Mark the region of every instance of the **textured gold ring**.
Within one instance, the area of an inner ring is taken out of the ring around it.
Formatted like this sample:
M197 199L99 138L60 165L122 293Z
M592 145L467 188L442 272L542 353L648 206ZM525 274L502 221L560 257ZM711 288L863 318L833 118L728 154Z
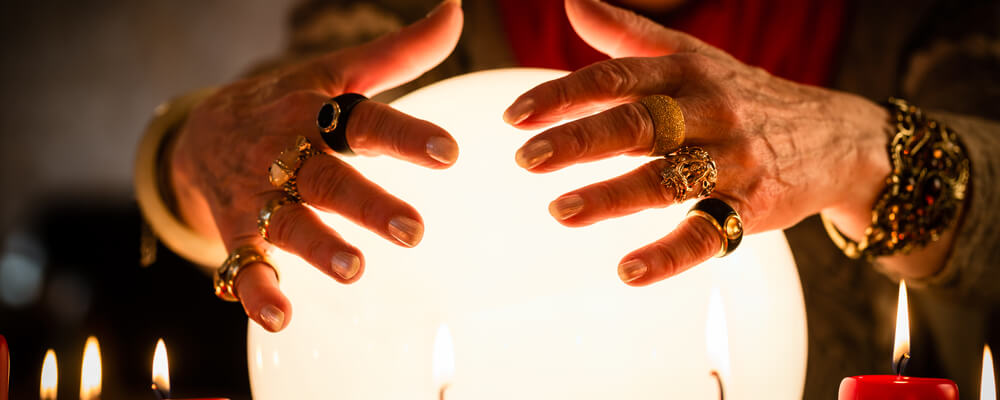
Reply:
M282 207L289 204L295 204L300 202L288 196L283 196L281 197L272 199L268 201L264 207L262 207L258 214L257 223L258 232L264 240L271 242L269 235L272 216Z
M297 185L297 174L305 160L316 154L315 150L313 150L311 142L306 138L302 136L297 136L294 145L282 151L277 158L273 161L268 170L268 180L272 186L283 189L288 196L296 201L302 201Z
M256 262L260 262L265 264L272 268L277 276L278 270L267 256L258 250L254 246L246 245L234 249L223 263L215 272L213 279L214 289L216 296L223 300L234 302L239 301L238 295L235 289L235 282L238 275L243 268L248 265Z
M661 173L661 184L673 189L675 202L680 202L697 197L706 197L712 193L715 187L718 173L715 161L706 151L698 147L685 147L664 156L665 163Z
M738 247L742 240L744 232L741 218L735 210L724 201L714 198L706 198L696 203L694 207L688 212L687 216L693 216L701 218L711 223L720 236L720 249L714 257L723 257L731 253Z
M653 144L649 156L660 156L665 155L680 148L685 138L685 125L683 113L677 101L667 95L652 95L641 98L640 102L648 111L652 120L654 135Z

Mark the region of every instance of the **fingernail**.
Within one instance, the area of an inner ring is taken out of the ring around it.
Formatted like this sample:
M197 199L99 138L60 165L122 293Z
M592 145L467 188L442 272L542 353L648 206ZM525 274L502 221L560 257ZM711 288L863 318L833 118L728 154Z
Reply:
M429 17L435 14L441 10L446 4L451 3L456 3L460 8L462 3L461 0L444 0L424 17Z
M580 212L584 205L582 197L576 194L561 197L550 203L549 207L549 211L552 216L561 221L572 217Z
M551 143L547 140L539 140L530 143L517 151L515 158L518 165L526 169L530 169L540 164L552 156L553 150Z
M331 262L332 269L337 275L346 280L352 279L356 275L360 268L360 258L356 255L345 252L338 252L332 257Z
M259 317L267 329L273 332L277 332L282 328L284 321L284 314L280 309L273 305L266 305L261 309Z
M503 118L508 124L515 125L525 120L532 114L534 107L534 99L528 98L516 102L505 111Z
M642 277L647 271L647 266L642 260L634 259L625 262L619 265L618 273L621 280L626 283L634 281Z
M453 164L457 159L459 152L457 143L447 137L436 136L429 139L426 144L426 151L429 156L439 162L446 164Z
M396 239L408 247L414 247L421 241L424 228L421 223L408 217L399 216L392 219L389 223L388 231Z

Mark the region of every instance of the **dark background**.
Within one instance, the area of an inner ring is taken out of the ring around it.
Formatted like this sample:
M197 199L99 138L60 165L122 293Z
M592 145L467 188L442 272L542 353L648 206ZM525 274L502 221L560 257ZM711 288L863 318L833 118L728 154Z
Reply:
M11 347L11 399L37 399L41 366L46 349L53 348L58 357L60 398L78 398L82 351L87 336L96 335L102 348L104 398L154 399L149 387L153 349L157 338L164 338L168 347L172 385L175 396L226 396L235 399L250 398L245 354L246 320L239 306L218 301L212 293L210 277L161 250L159 262L148 268L139 267L140 217L133 198L131 182L135 148L154 107L171 96L236 78L256 61L279 53L284 46L287 15L293 0L85 1L56 0L31 2L4 2L0 9L0 271L0 331Z

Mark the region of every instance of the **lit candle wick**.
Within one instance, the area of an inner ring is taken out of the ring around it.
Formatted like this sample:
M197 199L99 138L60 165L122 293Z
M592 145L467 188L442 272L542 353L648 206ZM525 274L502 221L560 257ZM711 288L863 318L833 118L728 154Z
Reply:
M720 375L717 371L713 370L710 373L711 376L714 377L717 382L718 387L719 391L719 398L720 400L724 400L725 399L724 392L724 388L722 380Z
M910 359L910 356L908 352L901 355L898 359L893 361L893 370L897 377L902 377L905 369Z

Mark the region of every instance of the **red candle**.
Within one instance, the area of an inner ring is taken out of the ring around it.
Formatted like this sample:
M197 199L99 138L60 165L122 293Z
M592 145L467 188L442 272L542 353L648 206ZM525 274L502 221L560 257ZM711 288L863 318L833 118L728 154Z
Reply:
M845 378L841 383L838 396L838 400L959 400L958 386L952 380L936 378L919 378L903 376L903 369L909 357L909 336L908 309L905 282L900 282L893 356L893 365L896 375L865 375Z
M959 398L957 385L952 380L937 378L919 378L891 375L866 375L845 378L841 383L838 400L891 400L895 399L904 400L937 400L941 399L958 400Z
M5 337L0 334L0 400L8 400L9 369L9 349Z
M163 400L230 400L226 398L201 398L175 399L170 397L169 369L166 349L163 340L159 338L154 353L152 373L152 388L158 399Z

